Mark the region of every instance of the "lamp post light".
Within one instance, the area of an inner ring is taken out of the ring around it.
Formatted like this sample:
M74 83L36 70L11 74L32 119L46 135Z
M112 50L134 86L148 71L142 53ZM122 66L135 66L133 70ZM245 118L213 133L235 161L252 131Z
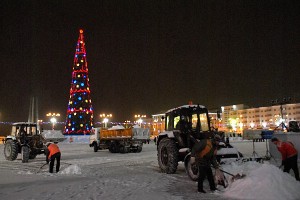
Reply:
M99 115L101 119L102 117L103 119L104 127L107 128L107 123L109 122L109 118L112 118L112 114L107 114L104 113Z
M57 122L57 121L56 117L60 117L60 114L58 113L49 113L45 115L48 117L50 117L50 121L52 124L52 130L54 130L55 126L55 125Z
M112 116L112 114L108 114L102 113L104 114L100 114L100 118L111 118Z

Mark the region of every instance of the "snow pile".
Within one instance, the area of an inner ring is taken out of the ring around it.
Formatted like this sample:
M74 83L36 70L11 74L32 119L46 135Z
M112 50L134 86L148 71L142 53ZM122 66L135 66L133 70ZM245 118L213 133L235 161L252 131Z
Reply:
M63 170L58 173L63 174L70 175L77 174L81 174L81 168L77 165L70 165L70 166Z
M288 199L295 200L300 199L300 182L295 180L295 178L289 174L282 171L277 167L268 163L262 164L255 162L247 162L240 166L236 165L229 166L231 173L235 174L240 173L246 174L245 178L236 180L223 192L224 197L239 199L254 199L277 200Z
M109 130L114 130L125 129L124 126L120 125L115 125L117 126L112 126L112 128L107 129Z

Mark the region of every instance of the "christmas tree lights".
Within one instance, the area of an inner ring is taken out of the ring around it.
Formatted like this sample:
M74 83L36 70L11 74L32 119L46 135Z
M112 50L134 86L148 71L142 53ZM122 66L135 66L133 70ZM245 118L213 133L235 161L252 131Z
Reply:
M90 134L91 130L93 126L93 109L92 105L90 88L88 74L88 66L86 56L86 52L84 38L82 28L79 31L79 36L76 48L74 59L70 92L66 121L64 133L66 135L83 135Z

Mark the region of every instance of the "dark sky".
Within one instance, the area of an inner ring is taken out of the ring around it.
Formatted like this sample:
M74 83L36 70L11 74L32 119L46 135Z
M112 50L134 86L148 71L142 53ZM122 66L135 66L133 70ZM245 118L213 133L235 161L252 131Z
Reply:
M244 103L250 106L271 106L270 101L277 98L292 97L294 102L300 102L299 82L300 78L300 1L264 1L260 0L228 1L165 1L143 0L117 1L109 0L105 1L37 0L1 0L1 59L0 68L1 72L0 87L0 121L27 121L30 95L37 96L39 101L39 114L45 121L47 112L59 112L63 115L59 121L64 121L68 102L72 68L79 28L83 28L85 38L94 116L97 122L100 113L107 112L114 114L114 121L123 121L132 118L134 113L151 115L186 103L190 100L205 105L210 109L217 108L221 106Z

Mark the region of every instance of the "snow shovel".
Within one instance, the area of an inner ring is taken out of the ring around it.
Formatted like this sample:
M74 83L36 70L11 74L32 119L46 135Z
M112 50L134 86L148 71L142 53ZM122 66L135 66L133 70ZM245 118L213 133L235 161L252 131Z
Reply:
M43 164L39 169L38 169L36 173L39 173L42 168L46 165L48 165L48 163Z
M231 180L233 183L234 180L241 179L247 176L245 174L239 175L241 174L235 174L237 175L232 174L221 169L218 169L224 173L228 174L228 175L232 176Z

